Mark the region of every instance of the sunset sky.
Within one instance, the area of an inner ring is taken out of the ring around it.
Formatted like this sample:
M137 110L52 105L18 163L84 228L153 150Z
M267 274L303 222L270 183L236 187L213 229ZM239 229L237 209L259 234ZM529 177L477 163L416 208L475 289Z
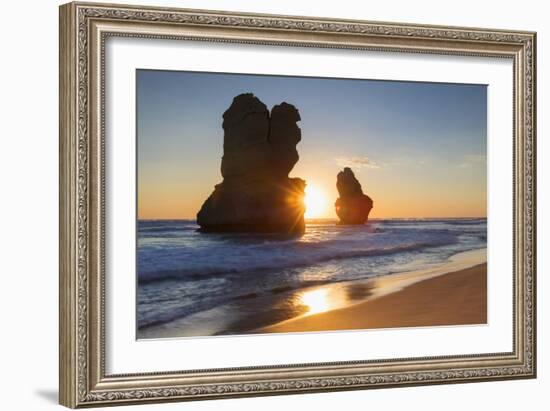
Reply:
M302 140L297 147L300 159L289 175L305 179L315 198L315 217L335 217L334 202L338 196L336 188L336 174L345 166L351 167L366 193L375 201L370 218L413 217L486 217L486 160L487 88L483 85L468 85L336 79L137 70L138 219L194 219L203 202L221 180L220 165L223 148L222 114L230 105L234 96L251 91L270 108L284 101L297 106L302 119L298 124L302 131Z

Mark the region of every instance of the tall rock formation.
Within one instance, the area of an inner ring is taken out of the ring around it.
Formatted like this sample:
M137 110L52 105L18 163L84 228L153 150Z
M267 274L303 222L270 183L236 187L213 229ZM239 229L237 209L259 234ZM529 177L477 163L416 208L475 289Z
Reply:
M237 95L228 109L223 115L224 142L223 147L224 151L221 164L222 181L204 203L197 215L197 221L202 231L219 232L264 232L294 234L303 233L305 227L304 220L304 197L305 181L299 178L289 178L288 175L299 158L296 146L301 139L301 131L296 123L301 120L298 111L293 105L284 102L273 107L270 113L265 105L251 93Z
M373 206L373 202L371 198L363 193L361 185L350 168L346 167L344 170L338 173L336 186L339 193L339 197L335 203L336 212L340 220L340 224L363 224L368 220L368 216Z

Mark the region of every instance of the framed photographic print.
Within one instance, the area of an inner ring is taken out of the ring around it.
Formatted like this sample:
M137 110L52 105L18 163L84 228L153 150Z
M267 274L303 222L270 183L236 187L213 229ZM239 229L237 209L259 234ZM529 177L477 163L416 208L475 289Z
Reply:
M510 31L83 3L70 3L60 7L60 403L74 407L478 381L536 377L535 289L535 49L536 33Z

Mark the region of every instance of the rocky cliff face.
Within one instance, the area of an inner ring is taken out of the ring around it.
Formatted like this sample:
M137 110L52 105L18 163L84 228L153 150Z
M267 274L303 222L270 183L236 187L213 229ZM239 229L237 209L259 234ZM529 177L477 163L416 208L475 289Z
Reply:
M373 202L371 198L363 193L361 185L350 168L346 167L343 171L339 172L337 176L337 189L339 193L339 197L335 203L336 212L340 220L340 224L363 224L368 220L368 216L373 206Z
M266 232L296 234L304 232L304 197L305 181L298 178L289 178L288 174L297 162L299 158L296 146L301 139L301 132L296 123L301 120L298 111L293 105L284 102L274 107L270 113L265 105L252 94L248 93L236 96L228 110L223 114L224 150L221 164L222 182L215 187L214 191L204 203L197 215L197 221L203 231L240 232Z

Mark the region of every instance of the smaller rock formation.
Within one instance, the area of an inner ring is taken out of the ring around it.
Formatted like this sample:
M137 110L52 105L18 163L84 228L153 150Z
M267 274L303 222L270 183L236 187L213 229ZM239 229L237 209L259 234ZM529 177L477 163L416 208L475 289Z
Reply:
M350 168L346 167L344 170L338 173L336 186L339 193L339 197L335 203L336 213L340 220L339 224L364 224L368 219L369 214L373 206L373 202L371 198L363 193L361 185Z

